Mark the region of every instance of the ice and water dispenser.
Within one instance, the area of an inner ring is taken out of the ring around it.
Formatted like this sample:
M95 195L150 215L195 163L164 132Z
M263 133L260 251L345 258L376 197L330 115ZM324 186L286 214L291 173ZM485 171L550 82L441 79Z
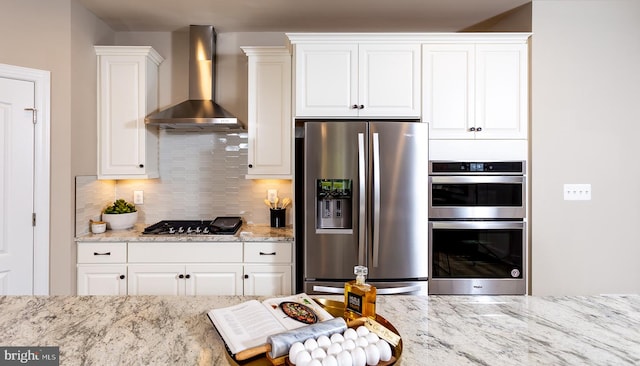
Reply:
M317 182L317 220L316 224L318 229L350 229L352 224L352 180L348 179L319 179Z

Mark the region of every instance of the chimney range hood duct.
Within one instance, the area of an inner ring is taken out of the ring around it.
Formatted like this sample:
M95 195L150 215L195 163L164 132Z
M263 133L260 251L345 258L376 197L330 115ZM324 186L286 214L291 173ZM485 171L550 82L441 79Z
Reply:
M215 81L216 36L214 28L210 26L191 25L189 31L189 100L152 114L145 118L145 124L154 125L167 129L182 129L216 131L224 131L243 130L243 126L239 123L238 119L214 101Z

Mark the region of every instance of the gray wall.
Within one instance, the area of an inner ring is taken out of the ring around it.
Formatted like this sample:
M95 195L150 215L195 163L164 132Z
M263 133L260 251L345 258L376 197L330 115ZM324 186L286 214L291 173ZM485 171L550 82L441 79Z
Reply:
M640 133L640 70L640 2L636 0L577 0L555 1L533 0L531 161L532 171L532 290L535 295L566 294L640 293L640 238L638 231L640 220L640 191L635 191L640 174L638 137ZM592 183L592 201L564 201L562 187L566 183Z

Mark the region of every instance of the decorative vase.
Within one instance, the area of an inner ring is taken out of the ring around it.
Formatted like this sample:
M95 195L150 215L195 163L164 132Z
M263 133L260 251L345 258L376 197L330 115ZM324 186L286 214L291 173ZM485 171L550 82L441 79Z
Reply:
M138 217L138 211L135 212L119 214L102 214L102 221L107 222L107 228L111 230L122 230L129 229L133 227L137 221Z

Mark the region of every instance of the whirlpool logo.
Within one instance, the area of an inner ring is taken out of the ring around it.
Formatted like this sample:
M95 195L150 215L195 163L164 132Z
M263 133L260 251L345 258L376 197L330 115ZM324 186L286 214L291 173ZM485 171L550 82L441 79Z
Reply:
M0 365L22 365L45 366L59 366L59 347L0 347Z

